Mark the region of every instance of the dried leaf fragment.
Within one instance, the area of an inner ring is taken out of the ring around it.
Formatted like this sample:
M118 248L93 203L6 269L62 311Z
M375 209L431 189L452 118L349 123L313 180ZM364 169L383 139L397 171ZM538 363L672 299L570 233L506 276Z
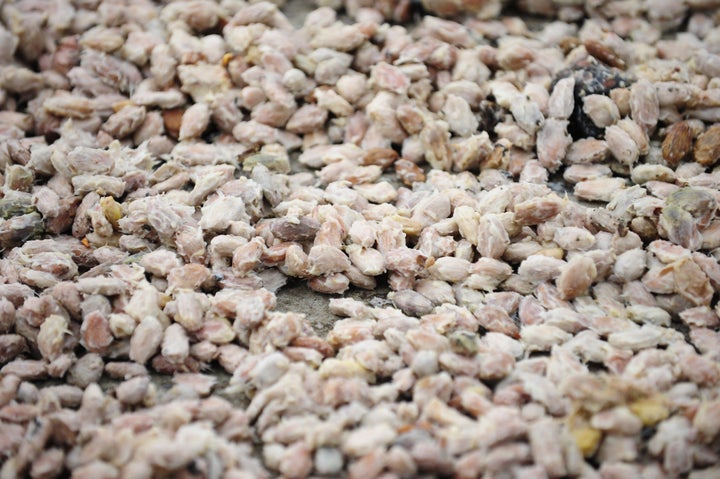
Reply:
M116 230L120 229L118 222L123 216L122 206L111 196L107 196L100 199L100 205L102 209L104 215Z
M613 50L608 46L596 40L589 39L584 42L585 47L588 53L607 65L616 68L625 69L626 65L624 60Z
M687 122L682 121L672 125L667 129L666 136L662 144L662 157L673 167L675 167L692 152L693 135L690 127Z
M708 128L705 132L698 136L694 150L694 158L696 162L704 166L711 166L717 163L720 159L720 124L716 124Z

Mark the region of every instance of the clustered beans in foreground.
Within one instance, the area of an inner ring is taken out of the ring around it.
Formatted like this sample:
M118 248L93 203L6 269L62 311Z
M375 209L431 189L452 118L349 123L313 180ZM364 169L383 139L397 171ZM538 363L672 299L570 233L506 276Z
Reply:
M223 1L19 0L0 4L0 477L151 478L383 477L532 478L715 478L720 476L720 215L720 1L519 1L514 10L547 17L529 24L502 11L504 1L324 1L295 27L277 5L266 2ZM328 300L337 319L327 336L319 336L302 313L277 311L275 300L290 276L327 295L389 286L388 298L367 302L335 295ZM221 392L212 370L222 368L233 377ZM155 373L171 375L173 387L159 389Z

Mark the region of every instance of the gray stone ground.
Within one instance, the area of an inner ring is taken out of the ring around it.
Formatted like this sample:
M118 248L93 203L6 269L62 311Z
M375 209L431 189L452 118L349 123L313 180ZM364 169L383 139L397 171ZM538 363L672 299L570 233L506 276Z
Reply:
M277 300L276 311L304 313L318 335L325 336L332 328L333 322L338 319L329 311L329 300L333 297L349 297L370 303L374 305L380 305L386 301L386 296L389 290L385 285L379 285L377 289L371 291L352 288L342 296L338 295L330 296L317 293L309 289L303 281L292 281L276 292Z

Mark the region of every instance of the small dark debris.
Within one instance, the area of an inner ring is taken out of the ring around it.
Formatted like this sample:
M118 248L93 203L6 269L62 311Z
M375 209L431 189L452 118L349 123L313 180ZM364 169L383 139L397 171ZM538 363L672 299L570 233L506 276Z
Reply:
M483 100L478 107L480 124L479 125L479 131L493 132L495 127L503 118L503 109L493 101Z
M595 59L591 58L580 62L567 69L560 71L553 82L553 89L558 80L569 77L575 78L574 97L575 103L568 128L569 132L574 140L590 137L595 138L604 138L604 128L597 127L583 111L583 98L588 95L595 94L608 95L610 91L616 88L628 87L632 82L630 76L619 69L608 67Z

